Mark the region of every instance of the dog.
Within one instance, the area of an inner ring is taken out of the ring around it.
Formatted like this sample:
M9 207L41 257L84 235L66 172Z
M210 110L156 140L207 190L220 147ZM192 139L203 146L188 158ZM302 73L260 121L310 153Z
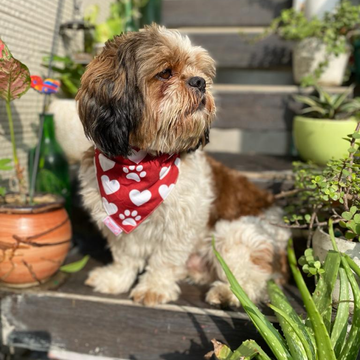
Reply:
M85 283L101 293L116 294L130 292L130 296L135 302L150 306L175 301L180 295L179 282L186 279L194 283L211 285L205 299L211 304L239 306L239 302L231 292L224 273L214 256L211 244L213 236L217 248L250 298L256 303L264 299L267 280L274 278L281 283L286 277L286 262L285 249L290 231L272 224L281 222L281 212L273 203L273 196L258 188L235 170L231 170L204 153L202 149L209 141L209 131L215 115L215 105L211 90L216 65L205 49L192 45L189 38L177 32L154 24L141 31L124 34L106 42L103 51L88 66L81 80L81 86L76 97L79 115L86 135L95 144L83 156L80 172L81 190L84 204L108 241L113 257L113 264L92 269Z

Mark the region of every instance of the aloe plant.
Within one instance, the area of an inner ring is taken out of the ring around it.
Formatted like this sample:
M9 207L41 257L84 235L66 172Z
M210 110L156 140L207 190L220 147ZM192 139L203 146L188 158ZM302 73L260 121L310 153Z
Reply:
M299 112L309 117L323 119L347 119L360 111L360 98L350 98L349 96L355 87L351 86L344 92L340 94L330 94L321 87L317 85L314 85L318 95L294 95L294 100L307 106Z
M29 70L25 65L13 57L5 43L0 38L0 97L5 100L7 114L9 125L10 134L12 146L13 158L14 166L19 185L19 190L23 195L25 192L25 184L23 174L23 170L20 165L17 153L12 114L10 103L14 100L19 98L27 92L30 87L31 82Z
M231 289L273 353L267 354L252 340L247 340L237 349L233 351L224 344L214 341L214 354L218 360L233 360L254 359L261 360L273 358L280 360L356 360L360 349L360 289L355 277L360 277L360 268L346 255L339 252L335 244L333 228L330 219L329 228L334 250L329 251L323 265L324 272L319 274L319 280L313 294L311 295L298 268L291 239L288 246L288 256L290 267L306 309L306 316L305 321L297 314L278 285L273 281L268 281L268 291L271 304L269 305L274 311L279 321L284 337L278 333L274 327L251 301L241 287L220 255L216 250L213 241L214 251L229 281ZM340 292L338 306L333 311L332 292L338 275L340 280ZM349 284L354 295L354 312L349 332L347 336L349 313Z

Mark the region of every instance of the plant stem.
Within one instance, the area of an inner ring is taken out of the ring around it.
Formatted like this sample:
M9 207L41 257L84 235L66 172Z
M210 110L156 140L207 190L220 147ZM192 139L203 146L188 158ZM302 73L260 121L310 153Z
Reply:
M6 101L6 108L8 119L10 132L12 147L13 155L13 159L15 167L19 164L18 158L17 155L17 151L16 147L14 131L12 115L10 103L9 101Z
M22 193L23 191L24 184L23 183L23 177L22 170L20 166L18 158L14 131L13 121L11 109L10 102L8 99L5 103L6 104L6 108L8 120L11 139L13 156L14 166L16 174L16 176L18 180L19 192Z

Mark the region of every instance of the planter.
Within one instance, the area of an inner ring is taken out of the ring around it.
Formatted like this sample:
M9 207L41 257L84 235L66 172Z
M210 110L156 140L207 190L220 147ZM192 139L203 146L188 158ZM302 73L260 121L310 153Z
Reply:
M314 255L318 257L322 261L324 261L327 253L329 250L333 250L332 244L329 235L322 230L323 229L318 228L314 234L312 244L313 242ZM348 255L353 259L356 264L360 266L360 243L353 242L339 238L335 238L336 243L340 252L342 252ZM334 289L333 296L333 301L338 301L339 295L339 291L340 283L337 279ZM350 294L350 300L354 300L353 299L351 288L349 288ZM353 311L353 305L354 304L350 303L350 310Z
M82 153L87 150L91 145L90 141L86 138L81 121L79 118L77 111L76 103L74 99L55 99L50 105L49 112L54 114L55 130L57 140L64 152L67 159L70 164L81 161Z
M13 286L20 286L25 287L40 284L53 275L59 268L67 255L71 242L71 225L66 211L63 206L64 202L62 198L52 195L37 196L34 201L40 205L16 205L18 196L9 194L6 198L6 203L0 205L0 282Z
M332 12L336 6L340 3L340 0L306 0L305 7L305 15L308 20L310 20L315 16L316 16L320 19L322 19L324 15L325 12Z
M349 142L343 139L346 135L353 133L357 123L356 119L352 118L348 120L337 120L315 119L299 116L294 117L293 132L294 143L301 158L305 161L311 161L319 165L325 165L332 158L339 159L345 156L349 147Z
M313 74L318 67L318 65L326 59L326 46L320 39L314 38L308 38L298 42L294 47L293 52L293 71L294 83L299 84L303 77ZM350 54L350 50L346 53L338 56L330 55L329 64L324 70L317 82L321 85L326 86L338 86L342 84L348 61Z

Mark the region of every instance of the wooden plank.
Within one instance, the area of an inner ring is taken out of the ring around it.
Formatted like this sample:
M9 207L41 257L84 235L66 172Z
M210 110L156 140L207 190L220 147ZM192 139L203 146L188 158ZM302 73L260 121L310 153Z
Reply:
M291 0L163 0L162 20L164 24L171 27L194 26L259 26L268 25L274 17L277 17L282 9L291 7Z
M211 339L216 338L236 348L244 339L255 338L261 342L254 326L246 320L207 314L194 313L190 311L175 311L137 306L118 304L114 301L90 301L85 298L68 296L61 297L42 294L7 295L1 302L3 332L3 341L5 345L53 353L64 351L79 354L93 355L115 359L145 359L149 360L168 359L201 359L206 353L212 349Z
M245 130L282 130L291 131L294 114L300 110L301 106L292 99L292 95L304 91L295 86L271 86L227 85L214 85L214 91L217 108L217 118L214 123L214 127L226 129L237 128ZM325 89L331 93L339 93L345 90L343 87L334 87ZM309 89L303 92L309 92Z
M208 28L201 29L191 28L182 28L181 32L189 36L193 44L201 46L208 50L210 54L215 60L219 68L269 68L290 67L291 63L293 43L279 38L277 35L272 35L260 41L252 41L254 37L262 33L263 29L252 29L232 28L228 29Z

